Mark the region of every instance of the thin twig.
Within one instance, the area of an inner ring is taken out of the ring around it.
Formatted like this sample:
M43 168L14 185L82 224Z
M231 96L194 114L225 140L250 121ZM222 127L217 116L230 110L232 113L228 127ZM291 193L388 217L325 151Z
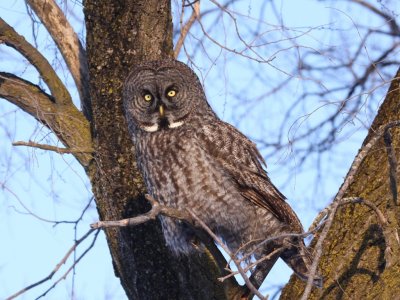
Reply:
M312 264L309 270L308 278L306 287L303 294L301 298L301 300L307 300L311 292L312 286L313 286L313 282L317 272L317 267L320 259L322 255L322 245L331 227L339 202L334 202L331 208L331 212L329 215L322 232L315 247L314 255L314 259Z
M376 214L381 225L383 227L387 226L387 220L379 208L373 203L372 202L359 197L352 197L348 198L344 198L339 204L339 206L341 206L349 204L363 204L367 206L373 210Z
M276 249L267 255L266 255L254 262L246 266L243 270L245 273L249 271L254 267L255 267L260 263L266 260L268 260L276 254L282 251L282 248L278 248ZM227 279L241 273L238 271L230 271L230 274L227 275L223 277L218 278L218 280L222 282ZM236 261L240 264L241 259Z
M18 296L35 287L51 279L54 275L67 260L69 257L82 241L84 241L89 235L95 231L97 230L95 229L90 229L87 233L83 235L80 239L76 241L72 247L71 247L60 261L50 273L49 275L42 279L22 289L16 293L12 295L5 299L8 300L14 299ZM76 261L74 264L78 263ZM86 253L87 251L83 252Z
M41 298L45 296L51 290L62 280L66 279L67 275L74 269L79 262L93 247L97 239L98 235L100 232L100 230L97 230L91 243L87 248L74 262L68 269L58 280L54 282L52 286L50 287L43 293L34 300L36 300Z
M195 1L192 6L193 10L191 15L189 19L186 23L181 29L180 35L175 47L174 52L174 57L177 58L183 45L185 39L189 31L195 20L199 18L200 14L200 1Z
M324 222L320 222L315 228L309 230L309 231L301 233L289 233L281 234L277 236L273 236L266 239L259 239L250 241L245 244L238 249L234 255L235 256L240 252L246 252L242 250L251 244L259 241L263 240L257 244L253 249L253 251L246 254L242 256L240 260L237 261L241 262L247 260L253 253L256 250L260 248L267 243L278 239L293 238L301 238L303 239L310 235L314 234L317 231L324 225Z
M21 141L17 141L12 143L13 146L25 146L37 148L44 150L47 150L56 152L61 154L82 153L93 153L94 150L92 149L69 148L62 148L54 146L43 144L36 143L31 141L27 142Z

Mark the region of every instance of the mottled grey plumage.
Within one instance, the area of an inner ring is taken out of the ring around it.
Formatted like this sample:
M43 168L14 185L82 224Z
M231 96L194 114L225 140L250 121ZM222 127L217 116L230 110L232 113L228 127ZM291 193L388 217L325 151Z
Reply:
M195 73L184 64L173 60L165 60L144 63L135 67L126 80L124 90L124 106L130 133L135 144L138 163L143 175L149 194L163 204L178 208L189 208L226 242L232 253L238 250L243 254L253 251L257 259L282 246L284 239L278 239L265 244L261 247L255 249L256 242L286 233L302 233L302 227L296 215L287 203L284 197L271 182L263 168L264 161L253 143L232 126L220 120L212 110L207 101L202 87ZM170 218L160 217L166 242L175 254L194 252L193 244L194 234L186 224ZM305 247L301 238L285 238L285 249L273 257L268 264L273 264L280 255L300 277L305 278L308 270L309 260L305 255ZM267 262L257 270L252 279L258 284L264 279Z

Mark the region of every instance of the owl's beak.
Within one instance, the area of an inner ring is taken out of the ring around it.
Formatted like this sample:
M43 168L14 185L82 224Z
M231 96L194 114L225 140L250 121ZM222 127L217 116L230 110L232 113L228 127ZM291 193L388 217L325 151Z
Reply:
M165 114L164 113L164 109L163 105L160 105L159 108L160 117L163 118Z

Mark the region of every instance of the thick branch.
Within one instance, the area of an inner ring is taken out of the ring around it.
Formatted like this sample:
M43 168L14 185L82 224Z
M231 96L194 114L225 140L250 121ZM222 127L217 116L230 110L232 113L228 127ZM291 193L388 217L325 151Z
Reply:
M0 19L0 40L20 53L36 68L48 87L56 103L63 104L68 104L72 103L71 97L68 91L52 67L43 55L29 43L1 18Z
M46 120L48 119L47 114L51 114L55 113L55 107L54 98L46 93L39 87L10 73L0 72L0 95L26 112L48 127L50 127Z
M91 107L89 89L89 76L86 53L78 37L62 11L54 0L27 0L27 2L39 18L50 34L61 53L69 69L77 87L80 97L83 111L88 118L91 119Z
M85 153L87 149L92 149L92 143L90 130L88 121L78 109L72 104L59 106L54 102L54 98L46 93L37 86L12 74L0 72L0 96L6 99L26 112L53 131L65 146L76 150L80 149L82 151L73 153L83 166L87 166L91 159L91 154Z

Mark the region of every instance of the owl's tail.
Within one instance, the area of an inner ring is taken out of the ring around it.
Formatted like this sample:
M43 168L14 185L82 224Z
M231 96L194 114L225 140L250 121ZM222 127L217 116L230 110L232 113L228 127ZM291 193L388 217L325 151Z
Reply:
M310 268L312 264L310 256L302 240L300 244L292 247L283 251L280 256L291 269L295 272L298 277L304 281L308 281L308 277L310 272ZM317 274L314 274L313 283L314 286L321 288L323 283L322 277Z

